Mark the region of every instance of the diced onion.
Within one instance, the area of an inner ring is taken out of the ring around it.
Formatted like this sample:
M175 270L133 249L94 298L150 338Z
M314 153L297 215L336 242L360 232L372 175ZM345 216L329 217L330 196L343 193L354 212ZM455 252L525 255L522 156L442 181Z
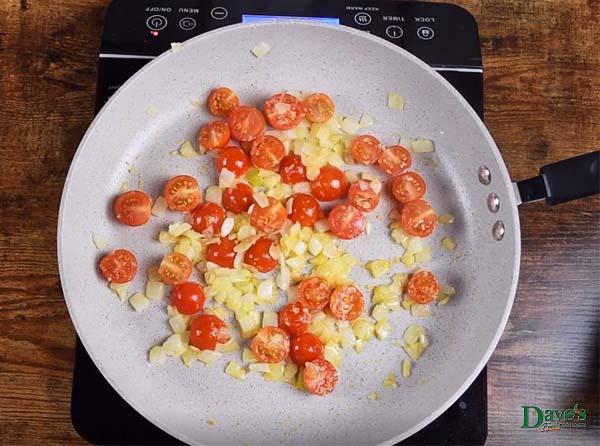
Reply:
M242 361L245 363L253 363L256 361L254 357L253 353L249 348L245 347L244 348L242 354Z
M181 145L179 149L179 154L184 158L190 159L199 156L199 154L194 148L194 147L190 141L184 141Z
M173 53L177 53L181 51L183 46L182 43L178 42L171 42L171 48Z
M96 248L101 250L104 249L108 248L110 246L108 240L100 234L93 232L91 234L93 242Z
M388 95L388 99L387 104L388 108L398 110L403 110L404 108L404 100L403 96L398 93L394 92L390 92Z
M444 237L441 241L441 244L444 249L448 251L454 251L457 247L456 243L452 238L448 237Z
M169 323L174 333L183 333L187 328L187 322L186 318L182 315L180 313L169 318Z
M219 204L221 204L222 200L222 188L218 186L214 185L209 187L208 187L205 192L205 201L214 203Z
M412 316L417 317L431 317L431 310L429 305L423 304L417 304L413 303L410 309Z
M181 356L184 352L186 350L187 346L183 341L181 334L175 333L167 338L167 339L162 345L163 349L168 356Z
M255 192L253 195L254 200L258 205L259 207L264 208L268 206L269 206L269 201L267 196L262 192Z
M149 304L149 301L143 293L139 292L138 292L134 294L129 298L129 302L135 310L139 312L144 310Z
M207 365L210 365L217 361L222 355L221 353L216 351L210 350L201 350L197 355L197 359Z
M310 193L311 191L310 183L308 182L301 182L294 184L292 187L293 192L296 193Z
M161 364L165 362L167 356L162 346L155 346L150 349L148 356L148 359L149 363L154 364Z
M439 222L442 224L449 224L453 223L455 219L454 215L450 214L443 214L439 216Z
M375 325L375 333L378 339L381 340L385 339L389 334L391 330L391 324L386 320L379 320Z
M262 373L266 373L270 371L270 364L266 363L253 363L248 366L248 369L252 372Z
M350 117L346 117L342 120L341 125L341 129L346 133L350 135L354 135L360 127L359 122L354 119Z
M223 168L220 173L218 182L220 188L227 188L233 186L235 182L236 177L234 173L225 168Z
M434 150L434 146L433 141L426 139L415 139L417 140L413 140L411 149L416 153L426 153L433 152Z
M376 321L384 321L388 319L388 316L389 310L386 304L382 303L381 303L374 306L371 315Z
M382 260L374 260L367 263L366 268L371 274L374 278L380 277L386 273L390 268L390 262L387 260L380 259Z
M258 58L266 56L271 50L271 46L265 42L261 42L253 48L251 49L252 54Z
M161 299L164 293L164 283L157 281L153 281L151 280L146 283L145 293L147 298L152 300Z
M277 327L278 325L278 314L272 311L266 311L263 313L262 326L263 327L270 326Z
M150 106L146 109L146 113L148 116L153 118L157 116L159 112L159 109L155 106Z
M367 395L367 398L372 401L377 401L379 398L379 396L376 391L375 393L373 390L373 392L369 392Z
M410 360L406 359L405 358L402 362L402 375L405 379L406 378L410 377L412 372L412 364Z
M384 381L383 384L384 387L397 388L398 384L396 378L397 378L395 374L390 372Z
M339 368L341 364L343 358L341 349L335 345L327 344L324 349L324 358L332 364L337 368Z
M359 126L362 127L362 128L371 126L374 122L372 118L372 117L367 114L363 114L359 122Z
M183 233L192 228L191 224L185 222L181 223L174 223L168 226L168 233L173 237L178 237L182 235Z
M239 345L234 339L230 339L229 341L224 344L218 344L216 349L220 352L225 353L229 353L234 352L239 350Z
M229 217L228 217L224 219L224 220L221 227L221 237L225 237L229 235L233 229L235 223L233 218Z
M164 216L167 210L167 205L165 199L161 196L159 196L155 201L151 211L154 216L160 217Z

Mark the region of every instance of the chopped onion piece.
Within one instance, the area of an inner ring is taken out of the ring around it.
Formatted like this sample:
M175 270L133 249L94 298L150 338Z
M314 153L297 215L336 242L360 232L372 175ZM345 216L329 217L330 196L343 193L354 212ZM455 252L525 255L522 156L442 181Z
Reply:
M294 184L292 187L293 192L296 193L311 193L311 189L310 184L309 182L301 182Z
M278 314L272 311L264 311L263 314L262 327L270 326L277 327L278 325Z
M253 195L254 200L258 205L259 207L264 208L268 206L269 206L269 202L268 198L265 194L264 192L254 192Z
M236 177L234 173L225 168L223 168L220 173L218 182L220 188L226 188L231 187L234 185Z
M275 281L278 288L282 290L288 290L291 282L290 271L286 264L280 264L280 270L276 277Z
M216 351L210 350L201 350L197 355L197 359L207 365L210 365L217 361L222 355L222 353Z
M448 251L454 251L457 247L456 243L452 238L448 237L444 237L441 241L441 244L444 249Z
M337 368L339 368L342 362L343 357L341 349L335 345L327 344L324 349L324 358L332 364Z
M288 303L293 303L297 301L297 287L295 286L293 287L288 287L287 292L287 297Z
M167 210L167 205L165 200L162 196L158 196L152 208L152 215L159 217L160 217L164 216Z
M220 205L222 201L222 190L223 189L218 186L214 185L207 188L205 194L205 201L215 203Z
M403 335L403 340L408 344L413 344L418 342L421 335L425 333L424 327L414 324L408 326Z
M187 223L183 222L185 223L174 223L168 226L168 233L173 237L178 237L182 235L183 233L192 228L191 224Z
M203 108L203 104L202 101L195 99L190 100L192 107L199 110Z
M105 249L109 247L110 246L108 240L104 237L97 233L93 232L91 233L92 239L94 244L97 249Z
M127 192L130 190L129 183L127 180L125 181L123 181L120 188L120 192L123 193Z
M190 141L186 141L180 146L179 150L179 154L184 158L190 159L199 156L199 154L194 148L191 142Z
M150 106L146 109L146 113L148 116L153 118L157 116L159 112L159 109L155 106Z
M382 320L378 321L375 325L375 333L378 339L381 340L385 339L389 334L391 330L391 325L387 319L386 320Z
M384 387L396 388L398 387L398 383L396 379L397 377L395 374L390 372L384 381L383 384Z
M181 51L183 46L182 43L178 42L171 42L171 48L173 53L177 53Z
M216 349L220 352L225 353L229 353L234 352L239 350L239 345L234 339L230 339L229 341L224 344L218 344Z
M180 356L186 351L187 345L183 341L181 334L177 333L168 337L166 341L162 345L163 349L168 356Z
M169 318L169 323L174 333L183 333L187 328L187 318L180 314L177 314Z
M433 152L434 150L434 146L433 141L426 139L415 139L417 140L413 140L411 149L416 153L426 153Z
M221 228L221 237L225 237L229 235L232 231L234 227L235 223L234 219L230 217L227 217L223 222Z
M417 304L413 303L410 308L410 309L412 316L417 317L431 317L431 310L429 305L423 304Z
M145 292L147 298L152 300L161 299L164 293L164 283L157 281L153 281L151 280L146 283L146 287Z
M181 354L181 359L184 364L188 367L191 367L193 363L197 360L200 350L195 347L190 345L186 349L182 355Z
M350 135L354 135L360 127L359 122L358 122L354 119L350 117L346 117L342 120L341 125L341 129L346 133Z
M389 310L386 304L385 303L381 303L376 305L375 305L372 310L371 315L376 321L384 321L388 319L388 316Z
M252 54L258 58L266 56L271 50L271 46L265 42L261 42L253 48L251 49Z
M248 313L236 318L240 326L240 330L242 337L246 339L251 337L255 335L258 331L260 327L261 318L259 313L255 311L252 311Z
M264 373L268 373L270 370L270 364L266 363L253 363L248 366L248 369L252 372Z
M371 116L370 116L367 114L363 114L359 122L359 126L362 127L362 128L371 126L374 122L374 121Z
M367 395L367 398L372 401L377 401L379 398L379 396L376 391L375 393L373 390L373 392L369 392Z
M388 108L398 110L403 110L404 108L404 100L403 96L398 93L394 92L390 92L388 95L388 99L387 104Z
M402 362L402 375L405 379L406 378L410 377L412 372L412 364L410 360L405 358Z
M129 299L129 301L133 308L138 312L142 311L149 305L149 301L144 294L140 292L136 292L136 293L132 295Z
M161 364L165 362L167 356L165 352L164 351L162 346L155 346L150 349L149 353L148 358L149 363L154 364Z
M450 214L443 214L439 216L439 222L442 224L451 224L453 223L455 219L454 215Z

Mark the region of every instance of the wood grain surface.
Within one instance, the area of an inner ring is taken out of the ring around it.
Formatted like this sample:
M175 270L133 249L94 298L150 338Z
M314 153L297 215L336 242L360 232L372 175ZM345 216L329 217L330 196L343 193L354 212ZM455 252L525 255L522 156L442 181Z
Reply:
M64 179L73 154L93 116L97 60L104 11L109 0L4 0L0 1L0 245L0 445L39 445L84 443L72 428L69 412L75 334L61 294L55 247L57 211ZM600 300L600 199L595 197L550 208L541 202L521 207L523 254L517 298L507 328L489 364L489 444L597 444L599 411L598 363ZM485 68L485 120L497 141L513 178L520 179L535 175L540 165L600 148L600 3L596 0L492 0L488 1L456 0L476 16L482 37ZM520 429L522 403L551 408L567 408L576 403L590 410L590 429L544 433Z

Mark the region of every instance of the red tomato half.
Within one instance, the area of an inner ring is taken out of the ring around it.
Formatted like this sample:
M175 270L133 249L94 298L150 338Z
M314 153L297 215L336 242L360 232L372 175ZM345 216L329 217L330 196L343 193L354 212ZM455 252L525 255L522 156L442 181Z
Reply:
M213 121L203 126L200 131L198 139L200 145L208 151L217 150L226 146L230 139L231 135L229 125L223 121Z
M269 205L263 208L256 203L250 215L250 223L259 231L268 234L275 232L281 229L287 219L287 211L283 205L273 197L268 197Z
M244 256L244 263L257 269L258 271L263 273L271 271L277 266L277 262L270 254L270 249L274 241L266 237L261 237L247 250Z
M216 169L218 173L224 168L235 174L236 177L240 177L246 173L250 166L250 162L248 156L242 148L231 146L230 147L226 147L219 152L219 156L216 160Z
M354 285L343 285L336 288L331 295L329 306L330 310L334 317L340 320L350 321L359 317L363 311L364 303L363 294Z
M288 184L294 184L306 181L306 169L303 163L302 164L301 156L294 154L285 155L279 164L279 174L281 175L282 181Z
M348 200L353 206L364 212L371 212L376 208L379 202L381 193L381 183L361 179L351 185L348 191Z
M279 311L278 320L279 328L283 329L289 334L293 336L298 335L307 331L310 325L312 318L310 310L301 304L297 303L292 303L287 305Z
M295 364L303 365L307 362L317 359L322 359L324 354L324 347L322 342L316 335L307 332L292 338L290 345L290 357Z
M237 244L235 240L232 240L226 237L221 237L219 241L207 245L206 252L207 260L220 266L227 268L233 268L236 254L234 248Z
M397 201L401 203L406 203L410 201L417 200L423 197L426 191L426 184L424 179L416 172L407 172L392 178L392 192Z
M253 140L250 151L251 162L255 167L270 170L276 171L280 162L285 155L285 148L282 142L276 137L269 135L264 135Z
M382 151L382 146L378 139L370 135L362 135L354 138L351 143L351 155L355 162L368 165L376 163Z
M311 194L297 193L292 196L289 200L292 200L290 219L294 223L298 222L303 226L312 227L316 221L322 218L323 212L319 203Z
M244 106L240 106L228 114L228 121L232 137L240 142L251 141L263 132L266 124L264 117L260 110L254 107Z
M329 394L333 391L338 381L339 377L338 373L334 366L328 361L324 359L316 359L305 363L305 367L303 373L303 382L308 392L322 396Z
M244 183L237 183L234 187L226 188L222 194L222 203L224 208L229 211L236 213L240 213L248 211L249 208L253 202L253 191L252 187Z
M101 272L105 279L109 282L120 284L129 282L134 279L138 267L135 255L130 251L123 249L118 249L106 255L101 260L99 266Z
M413 274L409 279L407 286L408 297L414 302L420 304L427 304L437 299L441 290L441 287L436 277L432 272L426 271L420 271Z
M316 311L321 310L326 307L329 302L332 291L327 282L323 279L319 277L312 277L301 280L297 290L298 301L311 310Z
M335 106L333 100L327 95L323 93L314 93L305 98L303 102L306 115L306 118L313 123L322 123L327 121L333 117L335 113Z
M346 193L348 186L348 182L344 172L333 166L328 165L321 168L319 174L311 183L311 189L314 196L320 201L331 201L342 198Z
M232 89L225 87L220 87L213 90L208 97L207 102L207 107L212 114L221 117L225 117L233 110L238 107L240 101L238 96Z
M403 229L410 235L421 237L426 237L432 234L437 226L438 218L434 210L426 201L420 200L415 200L403 205L400 212L400 223Z
M401 146L398 145L394 146L390 146L382 151L378 159L378 163L381 169L387 173L394 176L400 175L410 167L412 163L412 157L409 151Z
M185 282L175 285L172 289L170 296L172 305L176 307L179 313L188 315L196 313L203 310L206 298L204 290L202 286L195 282Z
M164 283L169 285L173 285L187 281L191 275L192 269L192 263L188 257L183 254L173 252L164 257L159 266L159 273Z
M281 130L286 130L294 128L298 125L304 116L304 108L301 101L294 96L286 93L282 93L271 96L265 103L264 111L268 122L273 128Z
M113 207L116 219L120 222L130 226L140 226L144 224L149 220L151 213L151 198L144 192L135 190L126 192L118 196L115 201Z
M360 210L349 204L339 204L330 211L328 218L329 223L332 233L338 237L345 240L353 239L364 233L366 225L366 219Z
M223 320L216 316L211 314L202 314L193 318L190 324L190 343L197 348L201 350L215 350L218 344L225 344L230 338L229 329Z
M287 333L282 329L275 327L268 326L260 329L252 341L251 345L251 349L255 358L260 362L269 363L277 363L286 359L289 353L290 343L290 339Z
M221 227L226 217L225 211L222 207L215 203L209 202L202 203L191 211L190 210L189 221L195 231L209 235L212 235L220 233Z
M198 183L193 177L186 175L181 175L172 178L167 181L163 194L165 200L169 209L183 212L192 210L199 205L202 199L202 195Z

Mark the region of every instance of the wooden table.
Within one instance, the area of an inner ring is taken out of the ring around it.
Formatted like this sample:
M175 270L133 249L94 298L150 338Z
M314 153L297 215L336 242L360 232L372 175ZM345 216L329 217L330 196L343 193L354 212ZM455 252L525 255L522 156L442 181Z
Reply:
M75 335L61 292L55 249L57 209L65 176L75 149L93 116L97 60L104 10L109 0L3 0L0 10L0 308L0 444L82 444L68 417ZM516 301L505 333L489 364L489 444L584 444L598 438L598 358L600 295L600 264L599 197L548 208L543 202L521 208L523 247L522 271ZM480 26L485 64L486 121L501 149L513 178L522 179L536 174L540 165L600 148L600 2L580 0L491 0L487 1L457 0L475 15ZM521 404L534 404L546 408L569 408L575 403L590 410L593 429L544 433L521 429Z

